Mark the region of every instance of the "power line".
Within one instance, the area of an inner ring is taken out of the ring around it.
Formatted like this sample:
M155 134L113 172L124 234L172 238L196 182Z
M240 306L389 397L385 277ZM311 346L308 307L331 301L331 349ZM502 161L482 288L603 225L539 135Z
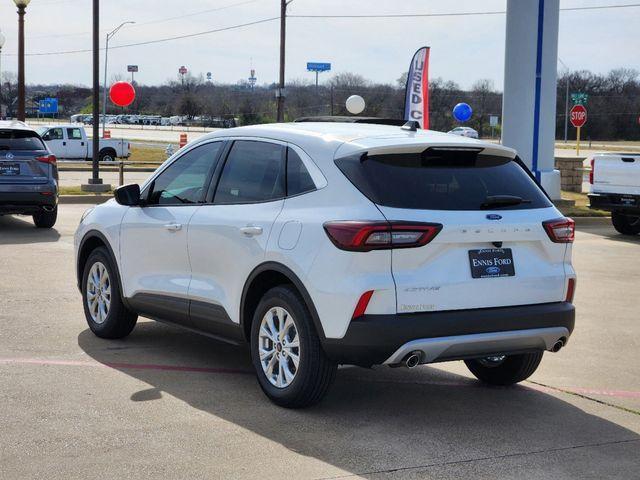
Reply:
M322 14L316 15L288 15L292 18L334 18L339 19L362 18L411 18L434 17L480 16L497 15L505 15L506 11L477 11L473 12L452 12L434 13L412 14L369 14L337 15L326 15ZM640 2L635 4L609 5L560 8L560 11L578 11L597 10L612 9L640 7Z
M156 24L199 15L224 10L235 7L257 2L262 0L246 0L244 1L218 7L185 14L181 15L142 22L136 22L136 24L126 28L135 28L141 26ZM52 38L57 38L79 36L89 35L93 32L75 32L73 33L66 33L30 36L28 39ZM103 29L102 32L106 32L110 29ZM63 1L73 1L71 0L60 0Z
M118 45L110 47L110 49L119 49L137 46L153 44L200 36L226 31L242 28L250 26L269 22L280 19L280 17L273 17L246 23L234 25L206 31L152 40L140 42ZM52 52L26 53L25 56L40 56L57 55L83 53L93 52L93 49L79 49L75 50ZM5 55L16 56L16 54L7 54ZM104 51L104 48L99 49Z
M340 18L344 19L357 18L406 18L439 17L477 16L500 15L506 14L505 11L489 11L485 12L454 12L415 14L373 14L351 15L287 15L291 18ZM140 42L119 45L111 47L113 49L118 49L159 43L211 34L245 27L281 19L278 17L272 17L251 22L200 32ZM579 11L612 9L640 7L640 3L632 4L591 6L585 7L576 7L560 8L560 11ZM79 49L66 51L50 52L27 53L26 56L41 56L83 53L91 52L93 49ZM147 22L148 23L156 23L196 15L203 12L197 12L174 17ZM218 9L228 8L242 4L254 2L259 0L248 0L223 7L218 7ZM7 53L6 56L18 56L15 54ZM217 10L212 8L210 11Z

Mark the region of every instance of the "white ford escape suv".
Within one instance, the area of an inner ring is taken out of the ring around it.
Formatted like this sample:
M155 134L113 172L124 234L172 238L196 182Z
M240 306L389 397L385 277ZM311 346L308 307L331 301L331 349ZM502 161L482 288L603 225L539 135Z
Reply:
M182 149L163 164L142 186L128 185L118 189L114 199L85 213L75 237L78 282L89 328L101 338L123 338L133 330L138 315L174 324L232 343L249 342L259 384L270 399L282 406L301 407L320 401L334 378L338 364L407 366L463 359L476 377L487 383L504 385L522 381L535 372L544 351L556 351L566 343L574 327L573 295L576 277L570 261L575 223L558 212L512 149L461 137L394 126L311 122L234 128L209 134Z

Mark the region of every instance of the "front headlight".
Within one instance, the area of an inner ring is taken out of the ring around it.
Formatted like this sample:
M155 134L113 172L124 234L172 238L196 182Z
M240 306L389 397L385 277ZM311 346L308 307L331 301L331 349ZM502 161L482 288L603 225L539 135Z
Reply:
M87 209L82 215L79 223L82 224L84 220L87 216L88 214L92 212L95 207L90 207L92 208Z

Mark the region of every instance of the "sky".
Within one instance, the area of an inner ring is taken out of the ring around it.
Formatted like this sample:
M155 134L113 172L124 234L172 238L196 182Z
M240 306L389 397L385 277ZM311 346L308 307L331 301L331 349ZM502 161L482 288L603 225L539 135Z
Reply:
M464 16L379 19L288 18L286 80L313 80L313 74L306 71L307 61L331 62L332 72L320 74L321 82L340 72L355 72L375 82L393 83L405 71L415 50L424 45L431 46L430 76L454 81L466 89L477 79L491 79L497 89L502 89L504 68L505 14ZM231 83L248 78L251 66L255 69L259 84L268 84L278 79L279 23L278 19L240 28L165 42L109 50L109 79L115 74L127 76L127 64L138 64L137 82L151 85L177 78L179 66L185 65L193 75L212 73L214 82ZM110 47L202 32L278 17L280 10L280 0L102 0L101 5L101 46L107 32L126 20L137 22L122 28L110 42ZM65 83L91 85L91 52L54 55L64 51L91 49L92 0L32 0L26 10L26 51L29 55L26 60L26 83ZM640 69L640 7L602 10L560 12L559 57L572 70L587 69L601 74L618 67ZM401 0L293 0L288 9L289 15L485 12L499 12L506 10L506 0ZM0 29L7 38L2 54L2 71L17 71L17 16L13 0L0 0ZM586 6L638 4L632 0L561 0L561 8Z

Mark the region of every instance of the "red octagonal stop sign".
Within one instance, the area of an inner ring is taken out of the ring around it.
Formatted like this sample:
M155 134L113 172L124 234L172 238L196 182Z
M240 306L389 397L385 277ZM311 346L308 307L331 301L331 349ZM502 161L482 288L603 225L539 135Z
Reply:
M582 127L586 123L587 119L587 112L586 108L582 105L575 105L570 112L570 120L572 125L577 128Z

